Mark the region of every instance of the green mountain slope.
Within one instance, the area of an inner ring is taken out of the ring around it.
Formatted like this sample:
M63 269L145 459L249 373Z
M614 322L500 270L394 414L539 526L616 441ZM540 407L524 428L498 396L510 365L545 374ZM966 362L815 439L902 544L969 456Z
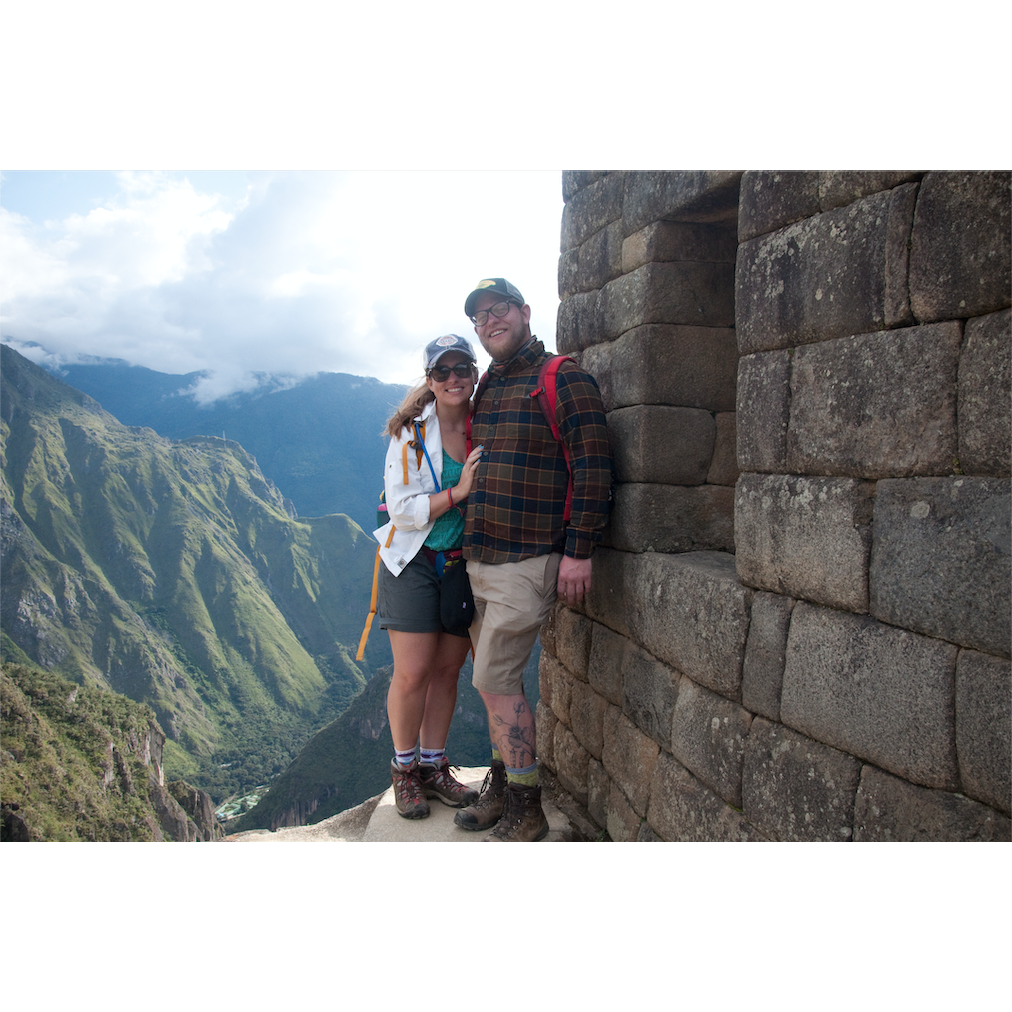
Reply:
M331 515L302 522L240 444L211 437L174 442L146 429L124 426L94 402L2 345L0 527L2 531L3 591L0 621L6 640L32 661L85 685L110 688L150 706L167 735L165 770L209 791L216 800L263 782L286 766L311 734L342 712L365 683L364 673L390 660L385 637L372 636L362 668L352 660L368 603L375 545L347 516Z
M160 768L164 738L149 708L110 691L80 687L54 674L34 667L4 663L0 680L0 723L3 740L0 755L0 795L4 804L0 840L17 842L198 840L214 841L223 835L215 819L209 797L181 782L163 784Z
M368 532L374 527L375 508L382 481L385 441L381 434L387 420L408 387L340 373L321 373L295 381L284 378L267 379L257 391L236 393L207 405L198 405L188 393L200 379L202 374L170 375L112 360L64 366L59 373L66 382L92 396L124 424L149 427L168 438L183 439L198 435L224 436L238 442L255 457L262 471L294 503L300 516L320 516L335 513L346 513Z

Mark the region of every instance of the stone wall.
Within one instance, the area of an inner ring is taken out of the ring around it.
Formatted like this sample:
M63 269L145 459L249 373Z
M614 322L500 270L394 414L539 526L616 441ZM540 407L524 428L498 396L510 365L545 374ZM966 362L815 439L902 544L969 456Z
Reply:
M1011 571L1010 566L1010 172L585 172L564 172L557 351L575 356L599 379L618 469L615 510L596 560L592 593L581 611L560 606L544 631L537 724L540 759L614 841L835 840L1010 840Z

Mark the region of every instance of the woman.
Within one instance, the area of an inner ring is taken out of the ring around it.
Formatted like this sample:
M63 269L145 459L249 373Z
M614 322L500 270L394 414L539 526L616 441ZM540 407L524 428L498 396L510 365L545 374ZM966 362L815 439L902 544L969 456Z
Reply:
M466 631L449 632L440 620L440 576L436 569L445 561L461 565L464 501L471 489L482 448L467 452L466 425L477 377L476 356L468 340L451 334L429 342L424 352L426 380L411 391L386 426L390 439L385 466L385 497L390 523L374 532L381 545L378 602L381 628L388 629L395 665L387 699L388 718L395 752L391 765L397 812L405 818L424 818L430 813L426 798L435 798L452 807L464 807L477 800L478 794L452 778L444 749L456 701L458 676L471 644ZM420 744L420 758L415 757L415 745ZM418 437L423 432L424 452Z

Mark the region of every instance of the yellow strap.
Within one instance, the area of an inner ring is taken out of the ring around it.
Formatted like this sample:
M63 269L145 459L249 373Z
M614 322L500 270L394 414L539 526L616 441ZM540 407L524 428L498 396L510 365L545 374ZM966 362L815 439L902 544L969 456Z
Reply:
M377 610L378 584L379 568L381 563L380 550L377 546L371 595L370 609L360 641L355 660L361 662L364 658L364 651L373 620ZM390 546L395 528L392 527L385 546Z

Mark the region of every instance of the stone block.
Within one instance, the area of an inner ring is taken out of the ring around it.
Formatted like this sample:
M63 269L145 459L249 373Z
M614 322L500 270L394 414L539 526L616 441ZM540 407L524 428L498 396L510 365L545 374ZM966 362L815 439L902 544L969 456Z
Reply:
M554 752L555 729L558 721L553 712L543 699L539 699L535 707L535 731L538 762L554 771L558 770Z
M623 237L621 220L615 220L586 239L579 248L577 282L579 292L599 289L612 280L623 274L622 262Z
M586 807L591 819L602 829L606 828L608 803L611 787L611 783L602 763L592 758L588 761L588 799Z
M662 840L670 842L737 842L760 841L764 838L745 818L741 812L734 809L708 789L668 753L662 751L655 766L651 783L647 822Z
M636 839L636 843L658 842L662 843L667 841L662 840L653 830L645 820L641 822L638 834Z
M854 839L858 842L974 842L1009 841L1012 837L1012 822L986 806L957 794L917 786L870 766L864 766L855 802Z
M734 269L732 265L694 262L649 263L608 283L601 291L600 315L603 328L602 340L611 340L637 327L647 324L672 324L720 328L731 328L735 323L734 286Z
M861 773L861 763L850 755L797 733L782 725L757 717L754 721L744 748L743 793L743 810L748 820L773 839L781 841L850 841L853 831L854 801Z
M569 709L573 677L557 659L543 652L539 662L539 699L545 701L559 719L569 725Z
M593 578L590 590L584 602L584 612L592 619L624 637L630 637L628 595L634 585L637 575L634 562L640 558L621 551L616 551L602 545L595 550L593 560ZM594 663L592 658L591 684L594 685Z
M539 631L538 640L543 652L547 652L552 657L556 657L555 639L556 617L558 613L566 607L561 601L557 601L554 607L550 610L547 618Z
M635 725L665 749L670 749L671 737L671 726L681 677L678 672L659 661L646 651L628 641L623 657L622 685L623 697L623 711Z
M583 682L573 682L570 706L570 727L580 744L596 759L601 760L603 756L604 716L609 706L608 701Z
M699 485L704 483L712 459L716 433L716 426L712 414L702 409L648 405L615 409L607 417L615 464L616 477L619 482L662 483L681 485Z
M603 764L614 785L618 786L638 815L645 816L649 793L651 775L660 750L656 742L638 728L617 708L609 707L604 716Z
M1012 284L1012 249L1009 238L1012 222L1011 173L1007 171L928 172L921 183L911 239L909 274L911 306L917 319L923 322L974 317L1009 307Z
M798 602L793 612L787 646L781 703L781 722L815 739L869 761L915 783L950 790L959 788L955 749L954 681L957 647L862 617Z
M565 300L581 291L579 271L579 247L560 253L558 268L558 293L560 300Z
M572 295L562 301L557 314L556 337L556 347L559 354L571 354L590 347L604 340L602 320L599 306L600 292L594 291Z
M589 619L577 612L562 606L555 612L555 639L556 657L577 679L587 682L591 642L592 624Z
M707 170L697 171L652 171L631 171L627 173L623 213L625 232L629 235L660 219L685 222L735 222L737 218L739 188L742 171Z
M712 411L730 411L735 408L738 361L737 341L733 329L727 328L651 324L631 329L612 344L609 365L611 376L607 391L601 386L606 410L634 405L668 405Z
M624 190L624 173L616 172L603 175L574 193L563 207L560 250L566 251L582 245L588 239L611 222L621 218Z
M643 819L634 809L615 783L611 783L609 793L606 826L609 836L613 842L635 842L638 838L639 832Z
M849 204L858 199L885 190L889 190L906 183L919 180L923 172L896 170L851 170L829 171L818 171L818 197L820 209L824 211Z
M868 611L868 560L871 542L871 524L875 484L847 478L810 478L787 475L742 474L737 482L735 504L736 562L738 577L747 586L805 599L854 612Z
M751 714L741 706L683 677L679 683L671 727L671 751L675 758L717 795L735 807L741 808L743 746L753 719Z
M579 365L593 377L598 385L605 411L610 411L614 405L612 356L615 342L609 342L595 345L581 351L570 352Z
M623 673L625 651L635 646L627 638L598 623L593 623L591 649L589 663L589 684L612 704L622 707L623 701Z
M908 203L893 196L890 190L796 223L770 234L740 244L736 270L736 324L740 350L745 354L790 347L883 329L886 325L885 300L888 268L899 270L900 266L887 260L887 238L903 226L890 219L891 214L908 214ZM889 282L902 285L902 277Z
M564 202L570 201L577 192L609 174L607 170L562 170L562 189Z
M956 669L956 746L963 792L1001 811L1006 815L1012 814L1012 796L1009 791L1012 772L1012 667L1009 661L971 650L964 650L959 653Z
M596 592L597 577L588 600L588 612L597 619L624 633L653 655L703 685L731 699L740 699L741 667L748 625L751 591L740 585L735 572L734 557L721 552L698 552L673 555L650 553L635 555L600 549L595 559L602 563L603 584L614 582Z
M820 211L818 187L820 174L816 171L782 171L760 170L744 172L741 182L738 227L739 241L743 242L777 230L798 221L815 215Z
M1010 484L1007 478L946 477L885 480L877 484L870 569L870 612L880 620L992 654L1008 658L1012 636L1012 538Z
M790 619L796 601L791 597L764 592L754 594L751 607L751 618L743 664L742 685L742 703L749 710L778 722L780 718L780 700Z
M790 415L787 442L787 472L872 478L951 473L957 450L956 419L957 368L962 334L958 323L953 322L837 339L796 349L792 361Z
M1010 352L1012 345L1011 310L1006 310L969 320L965 329L965 343L960 357L958 379L958 452L961 471L966 474L1009 477L1012 460L1012 368Z
M554 727L552 748L556 774L561 785L580 804L586 806L588 799L588 791L587 780L590 755L579 742L571 730L559 720Z
M620 550L638 552L649 551L669 553L712 550L730 552L734 551L734 489L723 486L707 485L692 487L649 484L618 485L615 495L615 503L604 542Z
M737 441L736 412L730 411L717 413L714 417L716 428L716 435L712 460L706 478L707 484L712 484L733 487L740 472L737 463Z
M621 271L627 274L648 262L693 261L735 263L737 244L736 226L727 224L711 225L659 220L625 238L621 252Z
M737 463L741 471L783 474L787 471L787 436L789 421L791 354L787 349L743 356L739 361L736 407L737 423Z

